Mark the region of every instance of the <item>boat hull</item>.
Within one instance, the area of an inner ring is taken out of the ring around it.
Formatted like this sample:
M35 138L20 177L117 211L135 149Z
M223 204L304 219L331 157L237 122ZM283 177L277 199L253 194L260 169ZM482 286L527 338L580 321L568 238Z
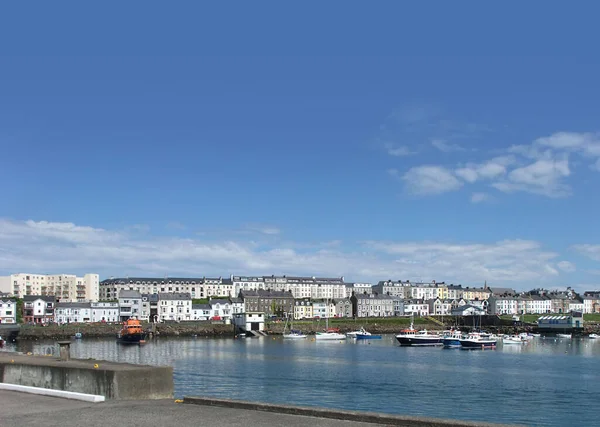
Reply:
M141 334L135 333L134 334L130 334L120 335L117 339L119 343L124 344L139 344L140 342L145 340L145 334Z
M495 348L497 343L495 340L461 340L461 348L466 349L478 349L491 348Z
M376 339L380 339L383 337L380 335L376 335L368 334L370 335L362 334L356 334L355 337L358 340L367 340Z
M436 346L443 345L442 338L430 337L418 337L412 336L408 337L402 336L396 336L397 340L401 346Z
M345 340L346 336L342 334L334 333L323 333L315 335L315 339L319 341L326 341L341 340Z
M283 338L287 340L297 340L306 339L307 337L306 335L300 334L290 334L288 335L284 335Z
M443 346L447 348L460 348L461 346L460 340L458 339L443 339Z

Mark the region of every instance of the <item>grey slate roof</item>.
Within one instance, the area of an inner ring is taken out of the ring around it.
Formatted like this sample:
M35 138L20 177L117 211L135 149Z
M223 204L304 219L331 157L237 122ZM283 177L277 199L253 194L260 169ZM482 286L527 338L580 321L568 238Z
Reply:
M118 297L121 298L126 298L141 299L142 295L139 291L131 290L121 290Z
M91 308L91 303L75 302L67 302L63 303L57 303L56 308Z
M513 289L509 288L493 287L489 287L489 288L495 296L506 295L515 295L516 292Z
M106 279L100 282L100 285L128 284L132 283L141 282L162 284L173 284L176 282L191 282L199 284L203 283L204 278L200 277L193 278L165 277L128 277L124 278L114 278Z
M242 298L251 297L258 297L281 298L293 298L293 294L289 291L270 291L259 289L261 290L247 290L249 291L244 290L240 291Z
M161 300L191 300L191 297L190 293L159 293L158 295L158 299Z
M44 295L27 295L22 298L26 302L32 302L38 299L41 299L46 302L54 302L56 301L56 297L51 295L46 296Z
M206 310L210 310L211 308L210 304L192 304L192 309L195 310L200 310L198 309Z
M229 299L211 299L209 302L209 303L211 306L215 304L228 304L230 303Z

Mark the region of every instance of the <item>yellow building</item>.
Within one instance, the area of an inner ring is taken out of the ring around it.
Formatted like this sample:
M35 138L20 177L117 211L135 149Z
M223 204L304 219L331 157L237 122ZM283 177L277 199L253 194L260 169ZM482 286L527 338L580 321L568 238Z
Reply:
M312 302L307 298L305 299L296 299L294 302L294 320L298 320L306 318L313 318L314 316Z
M491 294L490 290L486 288L470 288L468 287L463 290L463 298L468 301L475 300L487 300Z

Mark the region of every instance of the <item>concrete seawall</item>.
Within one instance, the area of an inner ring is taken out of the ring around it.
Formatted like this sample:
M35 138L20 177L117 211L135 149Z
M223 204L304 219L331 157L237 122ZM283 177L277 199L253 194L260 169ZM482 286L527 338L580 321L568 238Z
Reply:
M205 397L185 397L182 403L199 405L223 407L234 409L238 409L269 412L283 414L313 417L382 425L408 427L508 427L507 425L457 420L431 418L425 417L407 416L378 413L298 406L274 404Z
M172 398L174 389L173 380L173 368L126 364L95 360L72 359L64 362L51 357L32 356L15 353L0 353L0 381L5 383L105 396L108 399L124 400L157 399Z

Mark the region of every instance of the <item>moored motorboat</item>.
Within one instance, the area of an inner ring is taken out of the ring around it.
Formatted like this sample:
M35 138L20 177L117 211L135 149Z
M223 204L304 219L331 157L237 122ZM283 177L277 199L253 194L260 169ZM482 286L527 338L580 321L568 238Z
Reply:
M121 331L118 333L117 338L118 342L125 344L138 344L144 341L146 335L142 327L140 320L134 318L130 318L124 322Z
M443 346L446 348L460 348L461 346L460 340L464 337L462 332L460 331L449 331L449 333L444 335L442 342Z
M418 331L414 329L412 322L410 328L402 330L400 334L396 335L397 340L401 346L435 346L442 345L442 336L438 334L429 332L430 331L424 330Z
M557 333L557 337L560 338L570 339L572 338L572 334L565 334Z
M600 335L593 333L592 333L587 336L591 339L599 339L600 337Z
M528 341L524 340L519 336L513 336L504 336L502 339L502 343L505 344L516 344L520 345L527 342Z
M464 338L460 340L462 349L476 349L495 348L497 343L496 339L491 337L490 334L477 332L474 332L469 334Z
M380 339L383 337L380 335L373 334L364 330L362 331L364 332L357 333L354 337L358 340L367 340Z

